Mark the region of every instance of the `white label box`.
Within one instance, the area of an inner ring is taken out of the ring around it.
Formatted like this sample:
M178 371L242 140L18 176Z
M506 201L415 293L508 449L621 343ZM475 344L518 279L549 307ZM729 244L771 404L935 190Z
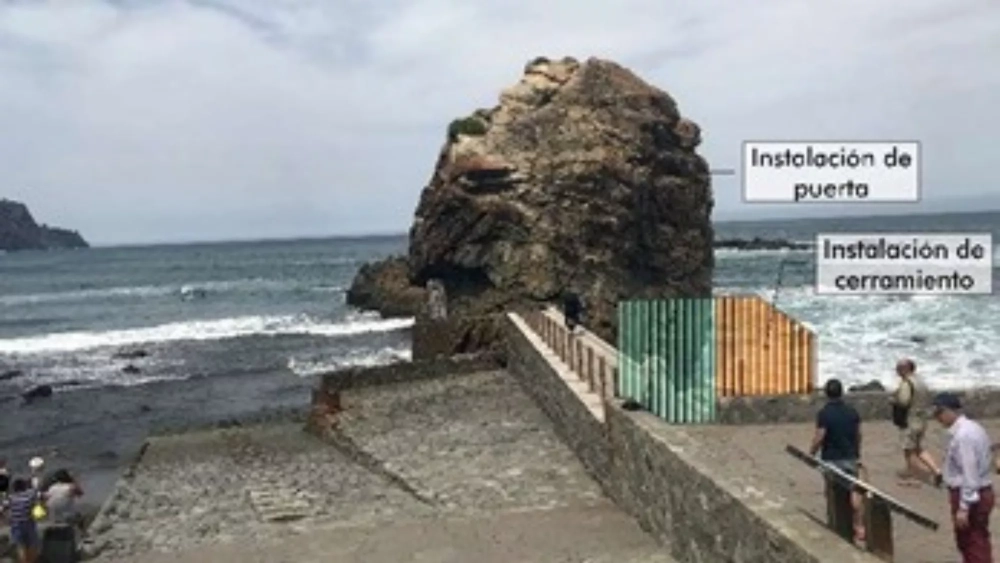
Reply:
M743 201L749 203L883 203L919 202L921 197L921 147L918 141L748 141L743 144L742 164L743 168L742 183Z
M992 233L837 233L817 235L816 252L816 293L822 295L980 295L992 293L993 259Z

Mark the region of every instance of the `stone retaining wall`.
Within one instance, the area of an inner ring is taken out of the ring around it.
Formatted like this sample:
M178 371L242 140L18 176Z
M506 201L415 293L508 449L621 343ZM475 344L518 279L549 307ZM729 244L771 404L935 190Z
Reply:
M557 434L576 454L591 475L604 486L610 477L611 452L607 445L606 428L577 397L573 390L562 381L514 323L508 320L505 324L507 348L507 368L509 373L516 377L521 385L553 423Z
M677 561L696 563L817 563L833 561L840 563L876 563L875 558L848 545L785 502L746 483L730 483L713 473L711 465L698 455L697 445L685 437L683 426L672 426L649 414L625 411L613 403L606 406L606 423L601 423L575 396L549 362L510 319L505 327L509 371L550 417L563 438L610 497L638 520L643 528L669 546Z
M720 399L718 405L718 423L742 425L755 424L793 423L810 422L814 420L817 412L825 402L825 397L821 394L797 396L792 395L728 398ZM1000 389L983 389L970 391L957 391L956 394L962 399L965 410L970 416L978 418L1000 418ZM847 393L845 400L857 409L863 420L890 420L889 393L879 391Z
M417 317L412 328L412 357L414 361L427 360L438 358L445 358L458 354L490 354L496 357L497 361L502 363L504 348L502 338L504 314L480 316L453 316L442 319L432 319L426 316Z
M312 392L311 404L305 425L307 430L322 434L335 422L335 415L342 410L342 392L365 387L411 382L437 378L457 374L468 374L492 370L498 368L498 358L492 354L477 354L434 358L409 362L401 362L372 367L354 367L322 374L317 379L317 383Z

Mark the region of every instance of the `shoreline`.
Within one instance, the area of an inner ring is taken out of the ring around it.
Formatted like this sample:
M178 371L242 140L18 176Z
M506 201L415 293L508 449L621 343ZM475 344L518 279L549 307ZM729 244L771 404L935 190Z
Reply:
M85 492L80 506L89 512L97 512L113 492L119 479L135 458L144 443L151 438L218 428L229 428L267 422L304 420L314 377L298 377L285 369L256 374L222 375L178 381L161 381L133 387L81 389L68 393L56 393L52 397L14 408L0 410L0 455L6 458L12 476L27 475L27 460L36 455L43 457L49 470L65 467L79 480Z

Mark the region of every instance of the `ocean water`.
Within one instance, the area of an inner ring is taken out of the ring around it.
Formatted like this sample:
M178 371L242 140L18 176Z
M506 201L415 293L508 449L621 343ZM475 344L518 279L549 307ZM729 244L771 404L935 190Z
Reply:
M0 254L0 373L18 369L23 375L0 380L0 455L16 466L39 452L88 475L97 491L107 486L117 469L151 429L240 417L262 410L306 405L312 374L348 365L371 365L409 358L409 320L385 320L347 308L344 293L361 263L406 250L405 237L228 243ZM718 251L715 286L718 293L756 293L777 301L778 306L810 325L819 334L821 378L838 377L851 384L876 379L891 385L893 364L901 356L913 357L931 385L955 387L998 384L994 366L1000 365L1000 304L995 297L817 297L813 291L814 262L809 251ZM1000 213L987 213L718 224L718 237L758 237L812 241L818 232L870 231L999 232ZM58 392L51 398L24 405L18 395L25 389L38 384L51 384ZM145 358L116 359L116 352L143 350Z
M6 458L13 468L23 467L29 457L42 454L53 464L66 465L85 476L90 499L98 502L149 431L246 418L263 410L280 411L308 405L312 374L340 367L383 363L409 358L409 320L385 320L348 309L344 293L361 263L405 250L404 237L348 240L288 241L123 248L100 248L83 251L11 253L0 255L0 374L17 370L23 375L0 378L0 459ZM54 397L24 403L19 396L24 390L42 384L54 386ZM143 358L123 359L115 356L122 351L144 351Z
M778 307L809 325L818 335L819 355L818 362L821 381L834 377L850 384L877 380L887 386L895 385L894 365L897 359L906 356L915 359L919 371L931 386L953 388L1000 385L1000 300L997 295L967 296L818 296L814 293L815 263L812 251L737 252L717 251L715 290L720 293L755 293L777 302ZM813 243L818 233L857 232L879 232L992 233L995 241L1000 241L1000 212L825 219L719 224L716 229L719 238L759 236ZM993 285L998 288L998 259L1000 249L994 248Z
M60 389L109 385L128 386L159 380L288 369L301 375L345 365L375 363L408 356L403 330L410 325L406 320L385 320L351 311L344 305L344 293L361 262L401 251L405 242L399 237L374 239L244 243L124 248L100 248L87 251L11 254L0 257L0 366L7 370L22 370L26 376L0 383L0 391L45 383ZM115 360L115 353L139 349L150 353L145 359ZM139 369L136 374L122 371L128 364Z

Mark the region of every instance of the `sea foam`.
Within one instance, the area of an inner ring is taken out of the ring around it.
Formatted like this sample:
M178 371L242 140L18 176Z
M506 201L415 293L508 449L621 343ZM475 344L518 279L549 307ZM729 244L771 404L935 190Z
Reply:
M42 335L7 339L0 339L0 354L18 355L69 352L104 347L120 347L151 343L216 340L255 335L269 336L302 334L332 337L399 330L412 326L414 319L381 319L364 315L350 316L339 322L317 320L307 315L290 315L286 316L248 316L208 320L186 321L147 327L104 331L86 331L51 333Z

